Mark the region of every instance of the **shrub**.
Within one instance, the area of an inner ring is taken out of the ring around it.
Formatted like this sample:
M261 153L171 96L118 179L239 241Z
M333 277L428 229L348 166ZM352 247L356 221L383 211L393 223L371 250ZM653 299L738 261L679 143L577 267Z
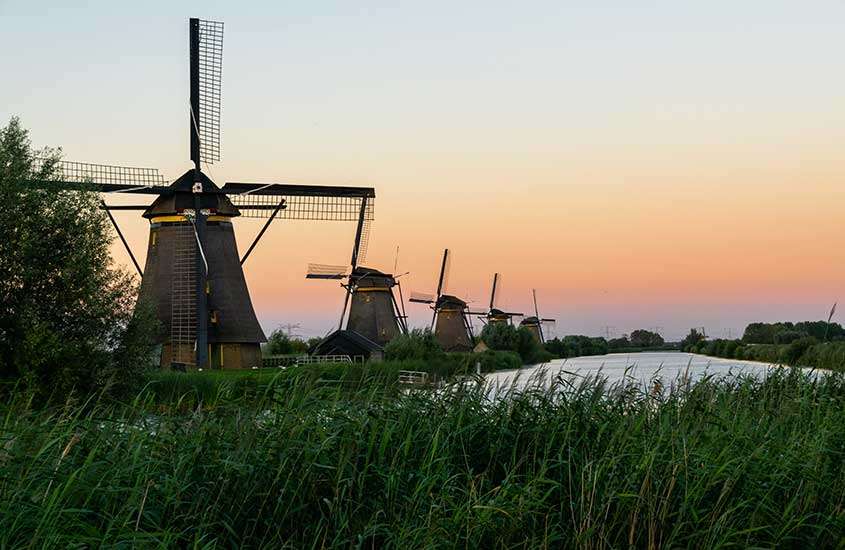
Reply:
M480 364L482 373L504 370L515 370L520 368L523 364L521 357L516 352L506 351L487 350L481 353L471 354L466 355L464 371L471 374L476 372L476 365Z
M798 365L800 359L805 353L810 348L818 342L814 337L804 337L794 341L781 350L780 359L782 363L789 365Z
M446 355L430 329L415 329L406 334L401 334L392 339L385 347L384 351L386 360L410 360L414 359L431 360L443 360Z

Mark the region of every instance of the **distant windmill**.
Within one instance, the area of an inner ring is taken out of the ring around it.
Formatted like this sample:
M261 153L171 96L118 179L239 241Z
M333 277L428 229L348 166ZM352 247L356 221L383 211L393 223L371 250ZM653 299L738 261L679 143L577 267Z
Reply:
M194 166L169 186L156 169L135 168L61 161L54 167L58 175L53 181L33 180L33 184L46 189L67 190L95 190L102 193L127 193L157 196L151 205L113 206L102 204L142 279L140 298L153 302L162 330L157 339L162 345L161 364L224 367L256 367L260 361L260 345L266 338L256 318L244 277L242 266L274 218L309 220L358 221L358 241L361 225L373 219L372 204L375 194L373 188L320 186L265 183L227 183L220 189L201 169L202 162L207 165L220 160L220 129L223 23L191 18L189 22L189 124L190 156ZM143 273L110 210L138 210L151 224L146 264ZM237 215L268 219L243 257L239 257L232 221Z
M512 317L521 317L525 314L521 313L505 312L498 307L498 298L500 293L501 283L501 275L495 272L493 280L489 308L487 312L477 313L483 322L492 324L497 323L508 323L513 324Z
M555 319L547 318L541 318L538 309L536 289L532 289L532 293L535 315L533 316L527 317L520 322L520 327L526 327L537 339L541 344L545 342L545 336L543 328L545 326L551 325L555 323Z
M433 311L431 327L437 340L445 351L468 351L472 349L472 329L469 315L478 314L484 315L484 312L472 312L468 310L467 302L455 296L444 293L448 285L448 277L451 260L450 250L445 248L441 265L436 294L411 293L410 302L430 304Z
M342 266L319 264L309 264L306 279L322 279L347 280L342 285L346 290L339 326L342 330L348 307L349 313L346 323L346 330L351 330L382 346L398 335L407 332L404 313L394 295L393 288L398 285L397 276L357 265L365 250L360 249L360 235L364 229L363 224L359 224L351 259L350 266Z

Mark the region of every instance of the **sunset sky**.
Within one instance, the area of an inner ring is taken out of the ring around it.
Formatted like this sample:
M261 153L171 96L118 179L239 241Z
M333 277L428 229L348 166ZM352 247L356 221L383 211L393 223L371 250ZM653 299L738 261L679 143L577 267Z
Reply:
M494 271L503 273L505 308L527 312L536 287L543 316L558 318L555 334L618 334L657 326L668 339L678 339L694 325L714 336L738 335L749 321L824 319L834 300L845 300L845 249L841 244L845 198L845 75L843 68L845 4L840 1L578 2L89 2L81 9L69 2L0 1L0 125L17 114L37 146L61 146L68 160L159 168L171 180L188 169L187 17L225 21L223 89L223 160L206 171L213 180L374 186L377 196L368 265L392 271L396 246L403 290L433 291L443 247L454 251L449 292L484 303ZM308 262L347 263L355 230L350 222L275 222L244 268L256 310L267 333L281 323L300 323L302 336L324 334L338 321L343 295L336 282L304 280ZM136 212L117 216L135 251L145 257L148 225ZM263 222L238 219L236 233L243 253ZM412 326L431 321L426 306L407 304ZM116 261L130 265L119 243L113 247Z

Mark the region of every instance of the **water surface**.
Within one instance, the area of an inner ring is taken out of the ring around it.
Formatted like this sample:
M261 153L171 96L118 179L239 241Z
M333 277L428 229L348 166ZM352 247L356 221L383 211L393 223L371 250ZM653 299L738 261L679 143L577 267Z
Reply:
M546 364L527 367L518 370L502 371L487 374L486 379L495 385L502 387L515 383L521 387L532 381L542 380L546 383L560 375L566 378L577 379L589 376L600 375L607 378L610 383L621 382L626 376L644 387L652 387L657 379L665 388L686 376L693 382L706 375L723 376L735 376L739 374L762 376L774 365L758 362L716 358L681 352L645 352L643 353L624 353L579 357L552 361Z

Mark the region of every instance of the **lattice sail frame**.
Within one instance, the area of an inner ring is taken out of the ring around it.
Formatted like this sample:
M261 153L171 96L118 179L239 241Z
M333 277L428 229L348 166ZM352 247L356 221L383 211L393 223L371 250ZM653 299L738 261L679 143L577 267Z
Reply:
M347 277L349 273L349 268L347 266L323 264L309 263L306 278L319 279L332 279L339 280Z
M198 130L200 141L200 155L203 162L211 164L221 159L221 117L222 83L223 22L199 20L198 25L199 42L198 46L199 78L199 99Z
M34 159L33 166L34 171L38 172L46 163L55 163L55 177L58 181L70 183L91 183L97 185L131 185L139 187L165 187L169 184L157 169L151 168L130 167L67 161L54 161L50 159Z
M359 219L362 198L358 197L328 196L308 196L277 194L258 194L243 193L228 195L233 204L240 209L242 217L249 218L268 218L276 208L281 200L285 200L286 207L277 213L276 217L280 219L304 220L341 221L355 221ZM373 199L368 198L364 222L373 221L374 212Z

